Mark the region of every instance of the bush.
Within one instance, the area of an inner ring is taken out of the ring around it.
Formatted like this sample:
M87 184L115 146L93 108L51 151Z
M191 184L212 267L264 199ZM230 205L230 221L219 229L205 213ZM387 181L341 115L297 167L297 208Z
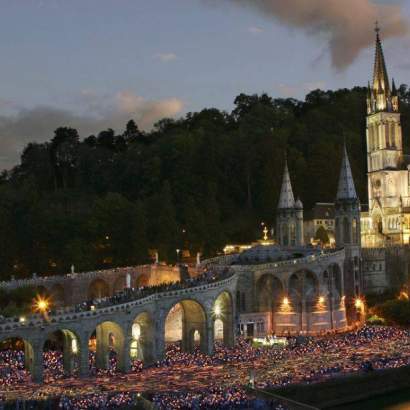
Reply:
M374 310L377 315L385 319L388 324L401 325L405 326L410 325L410 301L406 300L390 300L380 305L376 306Z

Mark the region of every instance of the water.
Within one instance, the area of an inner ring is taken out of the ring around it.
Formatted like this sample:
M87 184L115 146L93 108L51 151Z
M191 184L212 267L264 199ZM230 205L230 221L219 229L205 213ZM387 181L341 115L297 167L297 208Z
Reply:
M383 395L377 397L354 403L348 405L340 406L334 408L331 410L410 410L410 389Z

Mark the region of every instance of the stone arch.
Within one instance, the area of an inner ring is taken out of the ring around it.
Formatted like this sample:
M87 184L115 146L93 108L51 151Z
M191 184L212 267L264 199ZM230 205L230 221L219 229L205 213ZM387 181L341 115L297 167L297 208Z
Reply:
M65 296L64 287L60 284L56 283L51 287L50 291L50 295L52 300L52 304L56 306L63 306L65 303Z
M113 286L113 293L119 292L124 290L126 286L126 275L119 275L115 280Z
M196 342L194 337L195 335L195 331L198 331L200 339L199 341L199 345L202 352L207 353L208 351L207 340L207 320L206 311L200 303L192 299L185 299L176 303L170 308L166 317L164 328L165 342L173 342L180 341L182 350L188 352L194 351Z
M276 311L282 300L284 295L284 290L283 285L279 278L274 275L270 273L266 273L261 276L258 280L256 284L257 297L258 309L261 312L272 311Z
M140 274L135 280L135 286L136 288L148 286L149 284L149 276L146 274Z
M333 263L328 266L325 272L327 276L324 275L324 281L326 286L328 290L334 298L339 299L343 296L343 276L342 271L338 263Z
M88 298L89 300L102 298L110 296L109 286L107 282L103 279L99 278L96 278L89 284L88 289Z
M49 354L49 359L55 359L62 360L62 365L60 374L52 374L55 376L72 375L77 372L79 365L79 358L80 340L78 336L74 331L65 328L61 328L48 333L42 344L42 350L46 358ZM44 364L45 375L47 379L47 364L52 360L47 360Z
M146 364L151 364L154 360L154 352L155 328L154 322L151 315L145 311L136 316L131 326L131 335L132 337L130 349L130 353L131 359L136 359L140 360Z
M97 325L94 332L90 336L91 339L95 333L95 363L97 369L109 369L113 370L118 369L122 371L127 371L129 367L129 351L126 351L125 338L124 330L122 328L118 323L109 320L101 322ZM91 352L94 348L93 343L89 343L92 347Z
M24 369L28 371L34 381L38 381L42 376L41 368L42 364L42 360L38 360L39 355L36 355L32 344L28 339L15 335L17 336L7 336L0 340L0 351L9 351L10 355L10 360L16 361L18 363L17 368L19 370ZM11 366L10 362L6 360L4 364L6 369L10 371L10 376L14 370L15 372L15 365ZM37 375L37 369L39 374Z
M234 334L233 311L233 302L231 294L227 291L223 291L215 300L213 307L214 333L215 339L222 339L223 343L227 346L234 346Z
M314 272L307 270L301 270L296 272L295 272L290 276L288 284L289 296L293 305L293 309L297 311L305 310L311 310L316 302L319 295L319 280Z

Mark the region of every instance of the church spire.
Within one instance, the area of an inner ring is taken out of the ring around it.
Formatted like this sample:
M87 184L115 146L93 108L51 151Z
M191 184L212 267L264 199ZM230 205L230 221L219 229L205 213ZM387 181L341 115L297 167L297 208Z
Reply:
M376 93L383 91L386 93L386 96L390 95L390 88L385 61L382 45L380 37L380 29L376 21L376 29L375 27L376 35L376 41L375 60L374 65L373 84L373 88ZM382 86L382 90L378 89Z
M387 71L383 50L380 35L380 31L377 21L376 23L376 36L375 53L374 68L372 86L372 93L370 101L368 101L368 112L370 107L372 111L367 113L385 111L392 111L391 96L391 91Z
M343 155L339 179L337 195L336 196L336 200L356 200L358 199L354 184L351 168L346 148L346 144L344 144Z
M287 161L285 161L285 165L283 177L281 190L280 197L278 205L278 209L289 209L294 208L295 204L295 201L291 184Z

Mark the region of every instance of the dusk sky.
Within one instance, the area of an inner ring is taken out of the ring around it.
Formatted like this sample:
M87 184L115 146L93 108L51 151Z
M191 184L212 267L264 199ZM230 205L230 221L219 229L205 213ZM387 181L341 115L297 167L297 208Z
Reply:
M374 21L379 18L389 73L399 83L410 83L410 38L409 33L410 1L334 0L39 0L0 0L0 168L9 168L17 163L22 148L30 141L44 141L51 138L56 127L66 125L78 128L82 137L109 127L121 131L128 119L134 118L141 128L148 129L162 116L175 117L207 107L231 110L234 97L240 93L267 93L274 97L290 97L303 98L308 91L315 88L334 89L368 84L373 63Z

